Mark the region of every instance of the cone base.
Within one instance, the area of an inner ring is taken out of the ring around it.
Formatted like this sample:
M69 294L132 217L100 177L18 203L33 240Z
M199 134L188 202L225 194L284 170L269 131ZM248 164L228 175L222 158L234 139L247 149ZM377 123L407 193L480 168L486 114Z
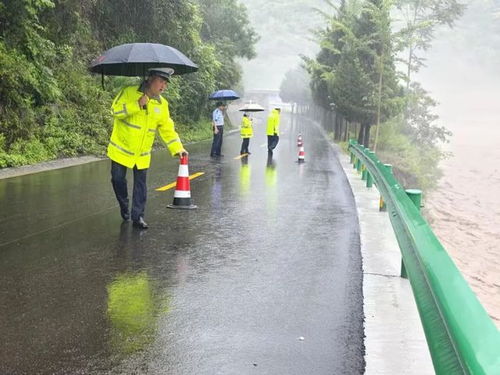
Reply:
M192 199L190 198L174 198L173 203L168 205L167 204L167 208L178 209L195 209L198 207L192 203Z
M303 159L298 159L297 163L301 164L299 163L305 163L305 160Z
M167 204L167 208L174 209L182 209L187 210L196 209L199 207L197 206L192 204L188 206L183 205L179 205L169 204L168 206Z

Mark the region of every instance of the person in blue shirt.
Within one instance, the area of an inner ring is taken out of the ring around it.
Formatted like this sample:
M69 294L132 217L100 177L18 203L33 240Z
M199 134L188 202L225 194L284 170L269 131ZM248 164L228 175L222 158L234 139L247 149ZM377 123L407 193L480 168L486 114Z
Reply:
M217 102L217 108L213 111L212 116L212 127L214 136L213 137L213 141L210 156L213 157L222 157L221 150L223 138L224 115L224 111L225 105L223 102Z

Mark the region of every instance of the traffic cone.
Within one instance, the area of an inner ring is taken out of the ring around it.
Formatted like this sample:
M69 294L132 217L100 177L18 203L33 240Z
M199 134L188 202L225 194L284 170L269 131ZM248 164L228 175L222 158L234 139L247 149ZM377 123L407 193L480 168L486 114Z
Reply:
M298 163L304 163L305 161L305 154L304 147L302 144L299 148L298 159Z
M195 209L198 207L192 203L191 195L190 190L190 184L188 166L188 159L187 155L181 157L180 162L176 184L173 203L167 206L168 208L179 209Z
M303 146L303 141L302 136L303 135L299 134L297 140L297 146L299 147Z

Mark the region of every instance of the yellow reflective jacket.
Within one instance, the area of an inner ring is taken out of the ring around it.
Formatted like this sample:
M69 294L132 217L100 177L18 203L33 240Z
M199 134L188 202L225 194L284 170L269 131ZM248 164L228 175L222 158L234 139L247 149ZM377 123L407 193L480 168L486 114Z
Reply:
M139 107L139 100L143 93L138 86L130 86L121 90L114 100L111 109L114 120L113 129L107 151L108 158L129 168L136 166L140 169L145 169L150 166L151 152L156 133L158 132L173 156L183 150L183 146L174 128L174 122L170 117L167 99L160 97L150 99L145 110Z
M275 109L274 108L268 117L267 122L267 130L266 134L269 135L279 135L280 115L279 111Z
M253 133L252 122L249 118L244 116L242 119L241 127L240 129L240 133L242 138L249 138L253 137Z

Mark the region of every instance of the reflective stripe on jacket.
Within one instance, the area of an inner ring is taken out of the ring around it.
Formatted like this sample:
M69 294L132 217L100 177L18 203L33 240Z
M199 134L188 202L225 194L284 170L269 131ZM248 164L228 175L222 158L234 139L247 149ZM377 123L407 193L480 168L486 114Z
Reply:
M269 135L279 135L280 115L279 111L275 109L273 109L268 117L267 122L267 129L266 134Z
M143 93L138 86L131 86L123 89L114 100L111 109L114 120L113 129L107 151L108 158L129 168L136 166L140 169L147 169L150 164L152 147L157 131L173 156L184 148L174 128L174 123L170 117L168 103L166 99L160 96L156 99L150 99L145 109L140 108L138 102Z
M253 133L252 122L249 118L244 116L242 119L241 127L240 129L240 133L242 138L249 138L253 137Z

